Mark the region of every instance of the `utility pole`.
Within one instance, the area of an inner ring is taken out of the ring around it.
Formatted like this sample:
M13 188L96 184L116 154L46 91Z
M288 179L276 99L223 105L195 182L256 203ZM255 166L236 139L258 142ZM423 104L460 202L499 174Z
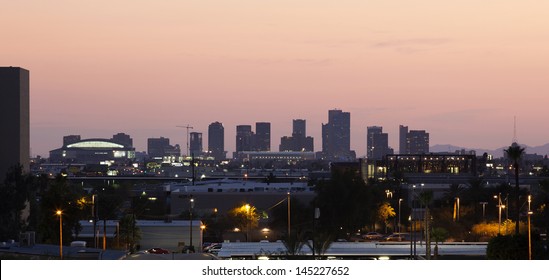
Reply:
M190 155L189 154L189 129L194 129L193 127L187 124L186 126L175 126L181 128L186 128L186 156Z

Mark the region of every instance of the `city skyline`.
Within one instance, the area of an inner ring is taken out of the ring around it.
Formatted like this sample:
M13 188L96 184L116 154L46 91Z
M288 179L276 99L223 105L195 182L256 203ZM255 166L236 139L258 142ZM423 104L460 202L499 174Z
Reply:
M31 154L47 156L49 151L59 147L63 136L77 134L84 138L109 137L120 131L132 135L138 152L146 150L146 139L163 136L186 148L186 131L176 127L189 124L206 136L209 123L221 121L225 128L225 149L234 152L235 126L242 124L271 122L271 150L277 150L281 137L292 135L292 119L307 119L307 134L314 137L315 150L321 150L321 125L328 122L327 111L337 108L351 113L351 147L359 156L366 155L366 130L368 126L381 126L389 136L389 146L398 151L398 125L430 132L430 145L447 144L475 148L493 149L510 145L514 139L513 118L517 117L517 141L534 146L549 143L549 124L542 121L548 97L549 59L547 33L549 22L545 16L549 3L534 1L514 3L462 1L454 3L426 0L420 2L368 3L353 0L335 4L330 1L278 1L272 3L241 1L242 6L214 0L194 3L164 1L147 3L130 1L82 3L43 3L39 1L11 1L3 4L4 16L0 19L4 41L0 55L1 66L18 66L30 71L30 112Z

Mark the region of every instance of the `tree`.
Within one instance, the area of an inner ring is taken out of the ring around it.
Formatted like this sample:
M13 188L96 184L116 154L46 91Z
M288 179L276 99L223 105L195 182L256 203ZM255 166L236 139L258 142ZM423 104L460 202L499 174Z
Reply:
M138 242L141 240L141 231L137 225L135 215L131 214L126 214L123 218L119 220L119 230L117 238L121 239L125 246L126 250L128 250L132 253L136 252Z
M384 222L385 226L385 233L387 233L387 228L389 223L389 219L396 216L396 214L394 208L387 202L383 202L379 207L377 212L377 216L380 220Z
M540 181L539 185L540 189L539 193L536 196L534 200L535 204L534 209L535 214L531 217L534 219L534 223L547 235L549 232L549 179L544 180ZM549 239L546 239L546 246L549 245Z
M23 174L22 167L21 165L10 168L6 175L5 181L0 186L0 240L17 239L18 234L20 233L27 224L27 220L23 212L28 212L28 207L33 200L34 194L36 189L31 176Z
M329 181L322 181L318 183L315 189L317 196L315 200L315 204L323 214L320 217L318 225L320 229L333 233L344 232L355 232L372 222L375 218L377 213L376 210L383 197L383 190L374 185L366 185L360 176L352 172L347 172L343 174L334 173Z
M474 212L474 222L478 222L482 220L482 207L480 202L489 200L487 194L485 187L485 182L482 178L476 177L469 180L467 190L466 188L465 198L466 202L473 206Z
M252 206L248 204L243 205L229 210L228 214L229 218L236 227L242 229L246 229L247 235L247 239L249 238L249 234L252 229L258 227L259 215L255 206Z
M421 202L425 207L424 218L424 229L426 240L426 258L430 260L431 253L431 249L430 244L431 246L430 233L430 222L431 218L430 211L429 207L433 199L433 192L431 191L424 191L420 193L419 198Z
M283 239L283 243L286 249L287 254L291 256L294 256L298 254L301 250L304 244L303 240L303 236L302 234L297 232L298 231L293 231L292 233L288 235Z
M291 199L290 209L290 213L291 231L295 230L304 232L311 228L312 220L313 215L308 213L313 213L313 209L307 206L299 200L295 199ZM269 217L269 227L272 229L276 229L277 231L282 233L287 232L288 226L288 216L287 197L266 210L269 212L268 219Z
M97 219L103 220L103 247L106 248L106 221L110 219L114 219L118 218L118 212L123 202L122 196L119 194L113 186L102 187L98 193L95 207L98 215Z
M505 236L499 235L489 241L486 254L488 259L511 260L528 260L528 238L527 234L520 234L518 235L509 235ZM540 239L539 235L534 235L531 241L532 259L537 260L549 260L549 250L544 245Z
M436 227L432 229L431 234L431 240L432 238L435 242L434 257L436 260L438 257L438 244L439 242L443 242L447 238L449 234L447 230L443 228L437 227Z
M77 234L81 229L80 221L85 217L85 203L83 203L84 192L82 188L78 185L71 186L63 176L59 175L53 181L48 184L47 188L42 195L40 207L41 211L39 230L42 240L46 243L56 244L59 239L58 218L55 214L56 210L61 210L63 213L63 241L68 242L72 241L72 233Z
M313 251L316 256L323 256L333 242L335 238L335 237L332 233L323 231L314 234L314 238L313 238L312 242L307 242L306 245Z
M519 161L525 153L525 148L522 147L515 142L509 148L504 150L508 158L512 160L513 164L514 171L515 177L515 190L514 194L515 198L515 224L516 222L515 229L515 234L518 235L519 233L519 223L520 213L519 184Z

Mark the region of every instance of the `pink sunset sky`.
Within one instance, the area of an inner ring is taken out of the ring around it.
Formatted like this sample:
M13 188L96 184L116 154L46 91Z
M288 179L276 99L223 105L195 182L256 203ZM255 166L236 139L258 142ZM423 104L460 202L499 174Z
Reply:
M249 0L212 0L22 1L2 1L0 13L0 65L25 67L31 74L31 154L49 157L49 150L61 147L63 135L80 134L84 138L108 138L119 132L130 134L138 151L146 151L146 138L168 136L172 143L186 147L185 129L175 127L189 124L204 135L204 148L207 149L207 126L214 121L221 121L225 128L226 150L235 151L235 125L266 121L272 123L271 149L277 152L281 136L291 135L292 119L306 119L308 134L315 138L315 150L321 150L321 124L328 121L328 110L337 108L351 113L351 146L360 157L366 153L366 126L383 126L392 147L398 151L398 128L400 124L430 132L431 144L452 144L465 147L493 149L511 144L513 137L513 117L517 117L517 137L519 142L533 146L549 143L549 123L546 119L549 100L549 1L531 0L444 1L288 0L267 1Z

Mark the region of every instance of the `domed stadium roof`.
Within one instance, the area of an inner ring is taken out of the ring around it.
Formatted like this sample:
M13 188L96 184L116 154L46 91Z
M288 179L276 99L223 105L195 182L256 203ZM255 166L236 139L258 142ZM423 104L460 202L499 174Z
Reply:
M120 148L125 148L124 145L107 140L103 139L87 139L89 140L84 140L73 143L66 146L66 148L91 148L99 149Z

